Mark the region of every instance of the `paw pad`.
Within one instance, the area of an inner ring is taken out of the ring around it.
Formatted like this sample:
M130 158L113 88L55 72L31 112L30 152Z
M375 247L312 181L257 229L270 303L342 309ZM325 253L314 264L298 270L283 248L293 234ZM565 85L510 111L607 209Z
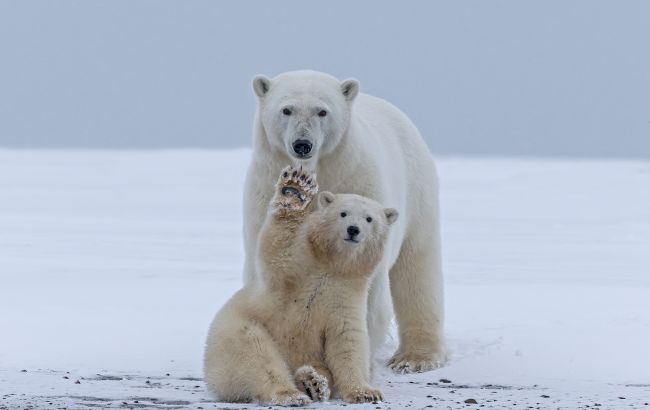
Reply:
M305 391L310 398L315 401L324 401L330 399L330 393L329 384L327 378L319 373L311 366L302 366L296 371L295 376L296 381L300 388Z
M289 166L282 170L277 185L278 190L273 205L277 208L283 208L289 210L301 210L305 208L318 191L318 186L316 182L316 175L301 167L296 168Z

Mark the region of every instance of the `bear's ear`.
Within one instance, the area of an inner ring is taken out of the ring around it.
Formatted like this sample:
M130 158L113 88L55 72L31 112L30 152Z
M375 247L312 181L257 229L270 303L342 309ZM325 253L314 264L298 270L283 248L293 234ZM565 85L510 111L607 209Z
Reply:
M389 225L393 224L398 218L399 215L397 210L393 208L385 208L384 211L385 216L386 214L387 221Z
M341 85L342 94L347 101L351 101L355 99L359 91L360 86L358 81L355 79L347 79L342 82Z
M271 84L271 80L267 77L263 75L258 75L254 77L252 83L253 89L256 95L261 98L269 91Z
M335 197L335 195L330 192L326 191L323 191L318 194L318 204L320 208L324 208L328 206L334 201Z

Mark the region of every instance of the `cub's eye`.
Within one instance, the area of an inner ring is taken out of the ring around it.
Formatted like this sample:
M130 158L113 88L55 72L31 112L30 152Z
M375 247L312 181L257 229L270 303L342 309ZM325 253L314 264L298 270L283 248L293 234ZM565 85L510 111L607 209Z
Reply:
M372 222L372 218L371 217L367 217L366 220L369 224L370 223Z
M289 116L293 113L292 112L289 108L284 108L282 111L283 114L287 116Z
M347 213L345 212L341 212L340 215L343 219L344 218L347 216Z
M323 110L322 110L318 112L318 116L321 117L325 117L327 115L327 111Z

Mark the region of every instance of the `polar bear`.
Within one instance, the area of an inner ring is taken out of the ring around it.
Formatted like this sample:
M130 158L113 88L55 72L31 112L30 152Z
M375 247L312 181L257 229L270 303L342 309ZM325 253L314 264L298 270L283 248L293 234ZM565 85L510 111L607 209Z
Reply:
M258 107L254 123L254 147L244 189L244 239L245 251L244 282L250 283L260 280L255 264L255 251L258 245L260 232L273 191L271 187L278 172L287 162L307 167L318 173L320 186L327 191L355 193L397 208L402 215L390 235L385 254L376 269L368 302L368 329L373 354L383 344L394 309L399 330L399 348L387 364L398 372L415 372L428 371L441 365L445 359L443 344L443 292L439 224L437 173L431 156L417 129L403 113L386 101L359 92L359 83L352 79L340 81L327 74L311 71L297 71L282 74L272 79L259 75L253 79L253 89L258 98Z
M370 353L365 321L368 291L372 274L382 257L390 226L399 216L395 209L383 207L373 200L353 194L319 193L317 202L312 200L317 190L315 175L288 166L280 175L266 220L261 230L258 251L258 268L262 278L245 287L229 300L212 322L206 345L204 373L207 385L222 401L254 401L268 405L304 405L313 400L328 400L331 391L348 402L356 403L382 400L381 392L370 386Z

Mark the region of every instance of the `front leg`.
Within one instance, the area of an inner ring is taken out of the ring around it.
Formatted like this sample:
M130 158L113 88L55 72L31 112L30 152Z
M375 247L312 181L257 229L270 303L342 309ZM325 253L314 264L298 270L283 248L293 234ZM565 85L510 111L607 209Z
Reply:
M278 285L286 284L302 279L297 277L288 277L287 272L292 263L300 263L302 254L307 246L306 241L300 239L299 231L307 215L311 210L310 205L318 189L315 176L300 168L286 167L280 174L265 222L260 232L257 257L258 268L260 276L267 284ZM282 259L276 256L283 255Z
M256 268L256 254L261 230L267 217L269 205L274 192L273 188L276 181L277 172L272 172L266 167L256 161L252 161L247 173L244 189L243 204L243 237L245 256L243 274L244 284L247 285L255 282L260 279Z
M249 284L259 279L256 263L257 251L264 226L269 220L269 206L271 209L271 213L281 219L286 216L290 220L298 221L305 213L307 207L318 190L315 175L301 168L285 167L277 179L269 174L270 170L253 163L247 172L244 194L244 218L243 234L245 255L244 268L244 283ZM295 224L289 224L288 227L295 227Z
M383 400L382 392L372 387L369 382L370 375L369 356L369 343L365 324L361 317L351 317L347 312L343 315L343 322L328 331L326 335L325 346L325 356L327 365L331 372L335 389L343 400L352 403L374 402Z
M390 272L390 282L400 339L399 349L389 361L388 366L399 373L425 372L442 366L448 358L444 348L442 331L443 321L443 309L442 276L440 258L440 249L437 241L407 238L402 247L400 255Z

